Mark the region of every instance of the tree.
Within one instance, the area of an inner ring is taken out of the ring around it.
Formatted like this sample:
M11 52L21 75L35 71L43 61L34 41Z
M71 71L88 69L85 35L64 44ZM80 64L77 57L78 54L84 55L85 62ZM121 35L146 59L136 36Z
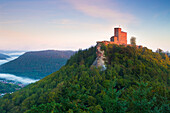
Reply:
M164 51L162 49L158 48L157 47L156 53L162 53Z
M116 79L115 81L111 81L109 85L109 86L108 90L106 87L105 92L102 98L101 99L100 104L101 104L104 111L104 112L109 113L124 113L126 111L127 107L126 107L127 105L126 100L122 100L120 99L121 95L121 91L124 91L122 90L118 90L115 88L116 84Z
M136 37L131 37L130 41L131 45L136 46Z

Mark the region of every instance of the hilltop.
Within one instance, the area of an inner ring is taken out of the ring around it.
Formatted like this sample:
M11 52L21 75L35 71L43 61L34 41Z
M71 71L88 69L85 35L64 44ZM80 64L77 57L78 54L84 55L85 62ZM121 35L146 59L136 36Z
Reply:
M96 58L96 47L92 47L88 49L84 50L80 50L67 61L66 65L59 70L35 83L31 84L20 90L12 94L8 94L3 97L0 101L0 110L4 113L15 113L24 113L22 112L31 113L37 113L52 112L56 113L61 112L75 113L84 112L102 113L103 112L107 113L128 112L142 112L140 113L149 112L155 112L159 113L166 112L170 112L168 100L170 95L169 94L169 88L170 66L170 62L169 57L165 54L155 53L145 47L146 48L139 48L128 46L109 44L110 45L102 45L101 48L104 52L106 58L105 60L106 70L101 71L100 67L96 68L91 66Z
M48 50L44 51L37 51L27 52L24 54L20 56L16 59L4 64L0 66L0 72L3 73L8 73L13 74L18 76L22 76L32 78L39 79L44 77L56 71L62 67L70 57L70 56L74 54L74 52L72 51L63 51L51 50Z

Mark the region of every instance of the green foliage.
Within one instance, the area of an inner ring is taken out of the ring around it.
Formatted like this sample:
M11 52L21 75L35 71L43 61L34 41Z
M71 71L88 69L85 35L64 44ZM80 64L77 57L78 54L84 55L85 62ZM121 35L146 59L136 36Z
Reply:
M91 47L91 48L83 50L80 49L76 54L75 52L75 55L70 58L67 62L66 65L71 65L75 64L82 65L83 64L89 67L90 65L91 67L91 65L95 59L96 57L96 47Z
M100 103L102 106L103 110L107 113L123 113L125 112L127 108L126 105L127 107L127 102L125 100L121 100L121 90L117 91L117 89L113 87L117 86L116 85L116 82L112 81L109 85L109 88L107 89L105 89L105 95L103 95L103 97L101 99Z
M60 70L48 76L33 84L31 84L20 90L12 94L5 95L0 101L0 110L4 112L11 113L21 113L25 112L30 113L44 113L48 112L55 113L59 112L70 113L122 113L127 112L134 113L141 112L145 113L151 112L162 113L169 111L169 90L170 63L169 59L159 54L154 53L150 50L146 48L142 48L138 49L134 47L127 47L115 45L109 45L104 48L107 59L107 68L105 71L101 71L95 68L91 69L89 68L95 58L95 47L90 48L87 50L80 50L73 56L68 60L67 65L63 66Z
M31 109L31 110L26 111L26 113L51 113L49 112L54 113L60 113L64 110L62 110L62 105L54 102L50 102L52 103L42 104L38 106L38 107L34 105Z
M168 99L165 97L161 97L163 96L158 95L158 93L153 93L152 87L148 87L148 84L143 82L139 83L138 82L136 88L132 89L132 93L127 96L128 100L129 108L128 106L129 112L142 113L161 113L170 112L170 108L169 106ZM159 101L158 102L158 98L162 98L164 100Z
M16 89L20 89L21 87L17 85L8 83L1 83L0 81L0 93L8 93L16 91Z

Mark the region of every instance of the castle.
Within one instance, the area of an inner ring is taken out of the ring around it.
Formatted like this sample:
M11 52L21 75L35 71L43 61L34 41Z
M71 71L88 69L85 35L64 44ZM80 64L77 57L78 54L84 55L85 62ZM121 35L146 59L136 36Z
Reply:
M105 45L112 44L123 45L127 45L127 32L125 32L121 31L121 28L114 28L114 37L113 35L110 39L110 41L99 41L96 43L104 43Z
M105 62L106 56L105 58L104 50L101 50L101 44L106 44L104 45L113 44L128 46L133 46L135 45L137 49L138 48L139 48L143 47L141 46L136 45L136 41L135 44L131 44L127 44L127 33L122 31L121 32L121 28L114 28L114 37L113 35L110 39L110 41L97 41L96 52L97 57L93 63L91 67L101 67L101 69L102 71L106 69Z

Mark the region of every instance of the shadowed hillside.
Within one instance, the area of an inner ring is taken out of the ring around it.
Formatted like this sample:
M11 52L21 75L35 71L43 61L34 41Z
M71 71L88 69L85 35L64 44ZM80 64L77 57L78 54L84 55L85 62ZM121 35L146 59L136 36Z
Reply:
M0 66L0 72L3 73L8 73L20 76L28 77L37 79L45 77L45 76L50 74L56 71L62 67L66 62L69 57L75 53L72 51L60 51L52 50L48 50L46 51L41 51L27 52L16 59Z

